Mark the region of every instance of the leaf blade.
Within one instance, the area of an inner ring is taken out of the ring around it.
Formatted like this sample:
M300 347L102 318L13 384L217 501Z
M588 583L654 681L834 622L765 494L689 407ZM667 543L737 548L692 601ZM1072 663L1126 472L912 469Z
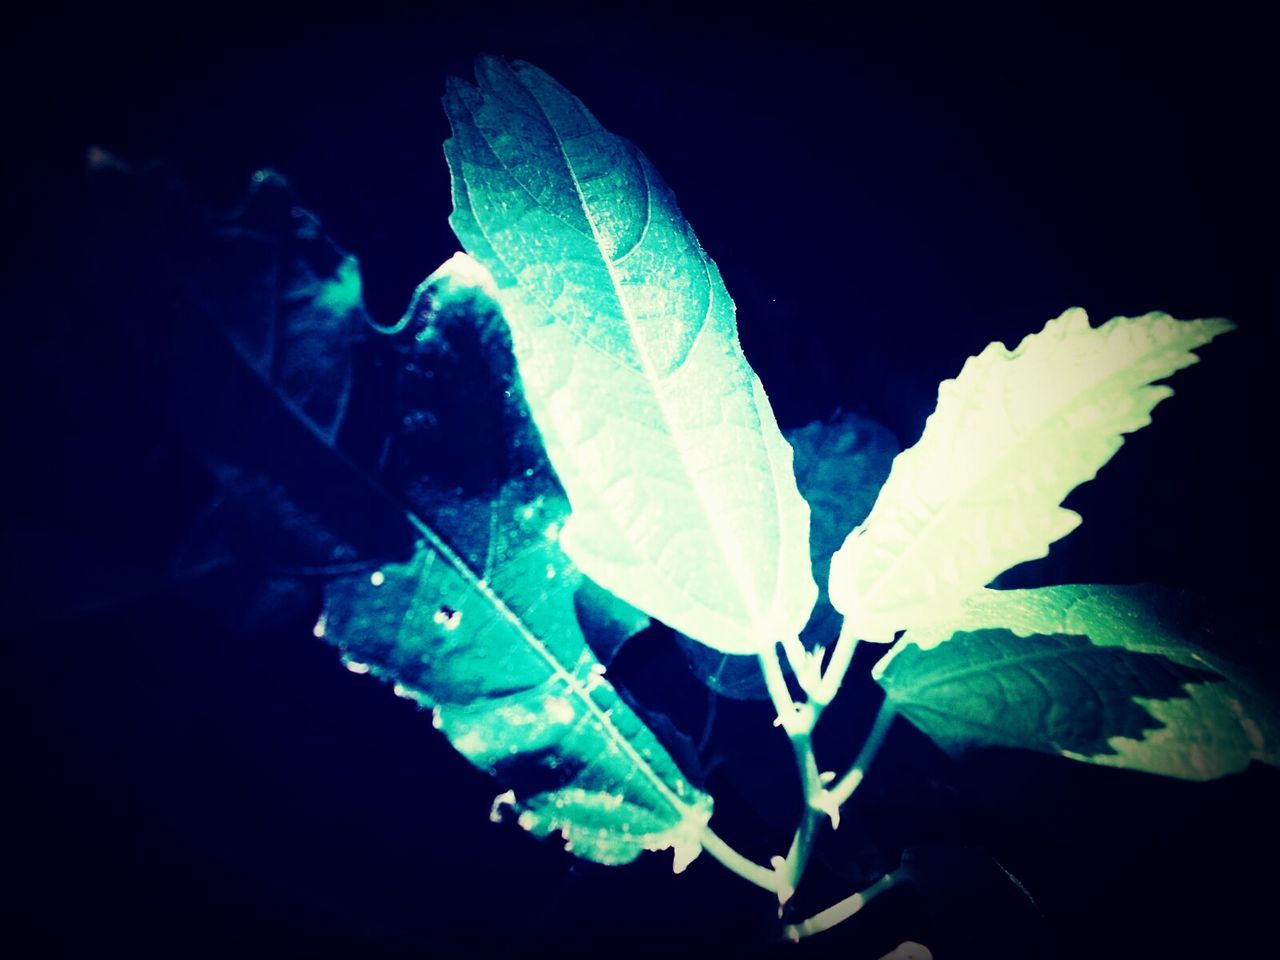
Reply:
M626 863L645 849L675 848L679 867L698 854L700 832L710 814L710 799L691 785L656 734L604 677L604 669L587 645L584 626L613 636L642 629L647 619L586 581L558 545L569 507L527 423L528 414L516 381L504 324L473 261L456 256L420 287L423 329L400 344L403 403L436 414L424 425L412 419L392 438L383 475L406 491L421 538L412 561L332 583L319 633L342 650L349 666L395 684L397 693L433 708L435 723L469 761L516 788L499 799L519 810L518 824L540 836L559 831L574 854L605 863ZM481 427L502 442L476 471L439 464L439 450L472 449L466 434ZM471 388L497 401L494 409L474 406Z
M635 147L604 130L579 101L536 68L487 60L478 63L476 88L453 80L444 101L455 136L445 145L454 181L455 212L450 221L464 245L493 271L511 330L526 397L574 511L564 533L564 547L583 572L627 601L716 649L744 654L802 628L817 592L808 566L808 509L795 486L790 449L779 431L767 398L738 347L733 307L715 266L697 243L669 189Z
M1025 339L1013 352L996 342L968 361L957 378L940 385L938 404L917 444L899 455L868 519L852 531L832 560L830 594L853 636L887 643L897 630L946 623L965 600L1011 566L1046 555L1049 545L1075 528L1081 517L1059 505L1072 488L1092 478L1121 446L1123 435L1149 423L1152 409L1173 390L1153 383L1198 360L1192 351L1232 327L1226 320L1178 321L1158 312L1135 318L1116 318L1094 329L1083 311L1073 308Z
M576 854L605 863L627 863L645 849L676 848L677 863L688 863L700 849L698 837L710 814L710 799L687 782L659 741L609 683L578 627L573 597L582 579L545 531L565 514L563 500L529 497L528 485L513 483L493 502L479 501L473 510L516 518L515 524L485 520L498 538L484 552L492 561L465 560L426 527L424 541L412 562L385 566L371 577L346 578L330 585L321 632L357 669L396 684L397 692L433 709L435 723L472 764L498 776L528 796L511 802L520 810L520 825L538 835L561 831ZM588 838L573 810L593 810L593 833ZM601 810L617 814L605 823Z
M985 591L971 599L952 626L909 631L875 667L873 674L887 690L897 685L909 719L944 746L984 745L1023 746L1086 762L1194 780L1211 779L1245 769L1252 760L1280 766L1280 708L1275 697L1232 661L1215 653L1200 638L1206 636L1177 593L1159 588L1070 585L1030 590ZM1094 723L1097 728L1090 742L1057 743L1027 726L1026 708L1033 696L1017 702L1000 690L978 691L983 673L1000 672L1000 664L976 656L984 644L1081 671L1077 678L1051 673L1040 676L1045 692L1082 705L1077 720L1063 719L1061 725ZM966 658L976 664L968 686L947 669ZM1079 684L1091 684L1100 698L1091 707ZM1107 730L1102 708L1123 719ZM1175 690L1165 682L1171 676L1180 678ZM967 721L975 725L971 733L961 731Z

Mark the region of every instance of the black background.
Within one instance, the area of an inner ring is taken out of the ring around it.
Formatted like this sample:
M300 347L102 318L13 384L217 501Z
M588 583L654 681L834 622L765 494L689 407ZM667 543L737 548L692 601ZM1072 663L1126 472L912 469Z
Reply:
M1221 5L1191 17L1156 8L1090 14L1073 7L1036 16L830 14L787 3L760 14L651 7L542 11L381 4L360 8L46 11L37 22L10 23L7 71L13 295L6 400L6 691L13 770L8 840L22 923L9 937L36 937L36 956L121 947L142 955L533 956L594 951L625 956L770 951L772 903L706 857L675 878L664 853L619 870L584 865L485 816L496 787L470 768L408 703L343 669L302 618L266 632L242 632L163 583L163 553L208 492L207 480L153 451L143 422L122 433L91 413L119 405L78 375L96 320L73 268L85 150L95 143L131 161L165 160L211 205L229 208L259 166L281 170L339 243L359 257L369 309L383 323L397 318L416 283L452 252L442 82L483 52L531 60L579 94L606 126L636 142L671 184L738 303L742 342L785 427L846 407L877 418L910 444L931 408L938 383L992 338L1011 344L1072 304L1096 319L1160 308L1180 317L1226 315L1240 326L1175 381L1178 392L1091 485L1071 495L1085 525L1012 582L1152 582L1209 589L1260 672L1273 670L1271 473L1275 323L1274 73L1261 25ZM1031 920L1007 889L954 868L933 893L888 896L856 921L791 953L873 958L913 936L943 956L1238 956L1271 940L1280 778L1267 769L1200 786L997 752L948 762L909 729L897 729L852 811L885 857L919 843L981 845L1027 886L1043 916ZM730 835L755 856L783 852L786 815L771 827L767 810L790 772L766 711L726 704L716 723L717 742L750 771L711 780ZM622 676L696 732L702 700L663 689L678 654L660 634L622 666ZM128 492L156 474L185 480L138 505ZM114 593L88 574L122 570Z

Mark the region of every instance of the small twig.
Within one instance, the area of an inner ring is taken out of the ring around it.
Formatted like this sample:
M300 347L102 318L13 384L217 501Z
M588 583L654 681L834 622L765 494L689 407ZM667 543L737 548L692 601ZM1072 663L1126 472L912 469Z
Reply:
M863 891L856 893L808 919L796 924L787 925L784 929L784 936L794 942L821 932L833 927L859 912L866 904L896 884L899 880L895 872L885 875Z
M775 871L758 864L738 852L719 836L708 826L703 829L701 841L704 850L733 873L770 892L778 893L781 888L781 879Z
M772 865L784 882L779 894L780 903L785 903L793 893L807 865L822 813L826 810L824 789L812 748L811 733L821 712L821 705L815 702L795 703L783 677L776 644L760 656L766 684L778 713L778 722L788 734L796 760L804 796L804 809L787 855L773 858Z
M785 656L801 688L809 700L813 700L819 688L821 677L819 657L809 654L798 635L783 638L782 645Z
M874 759L880 748L896 714L896 707L887 696L882 703L862 748L852 766L836 785L827 792L831 804L837 808L848 800L861 783L869 766Z
M825 671L823 672L813 696L816 701L826 705L834 698L840 687L851 662L859 641L858 637L848 630L846 621L842 629Z
M790 693L777 656L776 644L771 644L768 649L760 652L759 657L767 690L777 712L778 721L789 734L797 722L797 706Z

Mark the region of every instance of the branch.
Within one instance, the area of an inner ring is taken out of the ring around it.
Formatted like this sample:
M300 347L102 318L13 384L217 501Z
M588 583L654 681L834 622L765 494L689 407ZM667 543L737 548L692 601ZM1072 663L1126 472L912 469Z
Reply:
M702 829L701 842L704 850L732 872L754 884L771 892L779 893L782 887L782 880L775 871L760 865L742 855L721 838L709 826Z
M863 891L856 893L808 919L796 924L787 925L784 929L784 936L793 942L799 942L802 938L814 935L835 926L857 913L870 901L893 886L899 881L896 872L885 875Z
M848 630L847 621L841 631L826 670L818 683L814 698L818 702L825 706L834 698L842 683L858 644L858 637Z
M882 703L862 748L850 769L827 794L830 804L837 809L847 801L861 783L869 766L874 759L880 748L896 714L896 706L886 696Z
M790 695L778 656L777 645L773 644L768 651L759 654L766 684L778 713L778 722L788 734L796 759L804 796L804 810L786 857L773 857L772 865L782 882L778 894L780 902L785 904L796 888L807 864L817 832L821 814L829 810L822 781L812 749L811 734L823 707L816 700L797 704Z

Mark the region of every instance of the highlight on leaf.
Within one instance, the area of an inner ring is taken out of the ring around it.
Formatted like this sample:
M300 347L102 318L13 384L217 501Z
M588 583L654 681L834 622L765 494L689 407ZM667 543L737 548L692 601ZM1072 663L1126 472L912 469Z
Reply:
M690 637L725 653L754 653L803 629L817 594L809 563L809 508L796 488L791 450L778 428L766 394L740 350L732 302L714 263L702 250L666 184L635 146L605 130L579 101L543 72L527 64L484 59L476 65L476 86L452 79L444 103L454 134L445 146L455 194L451 225L470 254L492 272L512 338L525 397L573 511L562 535L562 547L582 571L603 587Z
M1152 409L1173 390L1156 382L1197 361L1194 350L1232 327L1221 319L1179 321L1161 313L1115 318L1095 329L1082 310L1072 308L1009 351L997 342L966 362L959 376L940 385L937 405L916 445L899 455L869 517L850 534L832 560L829 592L834 606L845 616L844 632L861 639L887 643L898 630L946 623L965 600L1011 566L1046 555L1049 545L1074 529L1082 518L1059 505L1073 488L1093 478L1123 443L1123 435L1149 424Z

